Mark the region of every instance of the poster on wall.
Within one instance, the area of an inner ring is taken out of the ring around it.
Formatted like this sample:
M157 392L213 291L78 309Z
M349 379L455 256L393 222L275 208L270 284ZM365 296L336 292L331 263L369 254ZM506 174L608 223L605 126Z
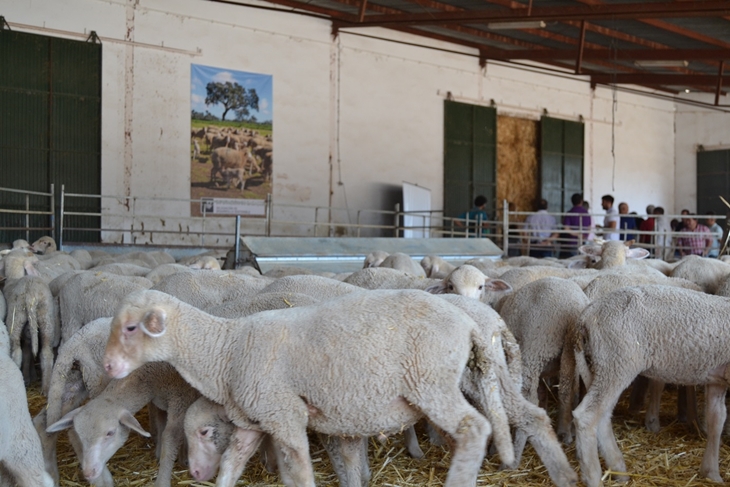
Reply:
M191 64L191 138L190 143L191 165L191 199L196 200L191 207L191 216L264 215L265 209L263 202L271 191L273 162L273 135L272 76L269 75Z

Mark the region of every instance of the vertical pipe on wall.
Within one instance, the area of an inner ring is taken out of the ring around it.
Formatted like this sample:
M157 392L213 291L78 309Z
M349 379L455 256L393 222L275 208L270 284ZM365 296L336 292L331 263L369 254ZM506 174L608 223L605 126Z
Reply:
M328 205L331 209L334 204L334 177L335 163L339 156L338 138L339 134L338 106L339 100L339 37L336 30L333 27L333 37L330 46L330 71L329 75L330 87L330 101L329 105L330 113L330 137L329 160L329 192ZM328 212L328 223L332 224L332 212L330 208ZM329 236L332 236L331 224L330 226Z
M507 258L509 254L509 237L509 208L507 199L503 199L503 222L502 220L503 229L502 233L503 237L503 257Z
M236 214L235 220L236 224L235 239L235 244L234 267L235 270L238 266L239 257L240 249L240 242L241 234L240 230L241 216Z
M57 245L58 250L63 250L63 235L64 219L65 197L65 185L62 184L61 188L60 203L60 216L58 238L58 247ZM52 208L53 206L53 197L52 199Z
M124 135L123 158L123 188L125 196L131 196L131 181L133 162L133 146L132 142L133 124L134 78L134 46L128 43L124 48ZM132 43L134 40L135 20L135 9L138 0L127 0L126 5L126 10L125 41Z

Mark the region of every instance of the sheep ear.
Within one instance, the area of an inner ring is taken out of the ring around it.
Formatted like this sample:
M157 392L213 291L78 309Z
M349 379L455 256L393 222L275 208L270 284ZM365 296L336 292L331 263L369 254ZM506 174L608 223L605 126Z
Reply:
M39 271L34 267L33 263L28 260L25 260L24 264L23 264L26 274L30 276L39 276L41 275Z
M425 291L430 293L433 294L446 294L446 287L444 283L440 282L441 283L434 284L425 288Z
M52 433L61 431L69 428L73 426L73 421L76 415L81 411L83 407L79 407L71 411L65 415L59 420L46 428L46 433Z
M594 245L583 245L578 248L580 253L590 256L595 257L601 256L603 250L602 246Z
M634 259L638 260L646 258L649 256L649 250L642 248L636 248L632 249L627 249L626 256L627 258Z
M582 260L575 259L568 263L566 267L570 269L584 269L588 267L588 263L586 259L580 259Z
M487 278L485 281L485 287L487 291L496 292L505 292L507 293L512 292L513 288L505 281L498 279Z
M140 424L136 419L130 412L125 410L119 419L119 423L135 431L141 435L150 438L151 434L144 430Z
M166 331L166 313L162 310L158 308L154 308L146 313L140 325L145 334L149 335L150 337L155 338L162 336Z

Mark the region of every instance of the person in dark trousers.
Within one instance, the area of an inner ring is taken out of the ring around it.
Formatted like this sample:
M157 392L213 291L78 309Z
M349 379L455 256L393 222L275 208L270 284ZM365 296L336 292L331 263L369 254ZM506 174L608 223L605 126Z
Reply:
M481 235L484 235L488 233L488 215L486 211L487 197L480 195L474 199L474 204L473 208L460 214L458 218L454 220L457 227L464 227L468 224L469 229L468 232L469 236L475 236L478 234L476 230L479 225L481 228Z

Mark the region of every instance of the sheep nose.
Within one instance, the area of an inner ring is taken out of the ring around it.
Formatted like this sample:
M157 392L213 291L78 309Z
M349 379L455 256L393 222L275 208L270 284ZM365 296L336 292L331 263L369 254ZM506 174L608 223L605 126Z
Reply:
M104 368L106 372L110 372L112 368L112 367L111 363L108 363L108 362L104 364Z

